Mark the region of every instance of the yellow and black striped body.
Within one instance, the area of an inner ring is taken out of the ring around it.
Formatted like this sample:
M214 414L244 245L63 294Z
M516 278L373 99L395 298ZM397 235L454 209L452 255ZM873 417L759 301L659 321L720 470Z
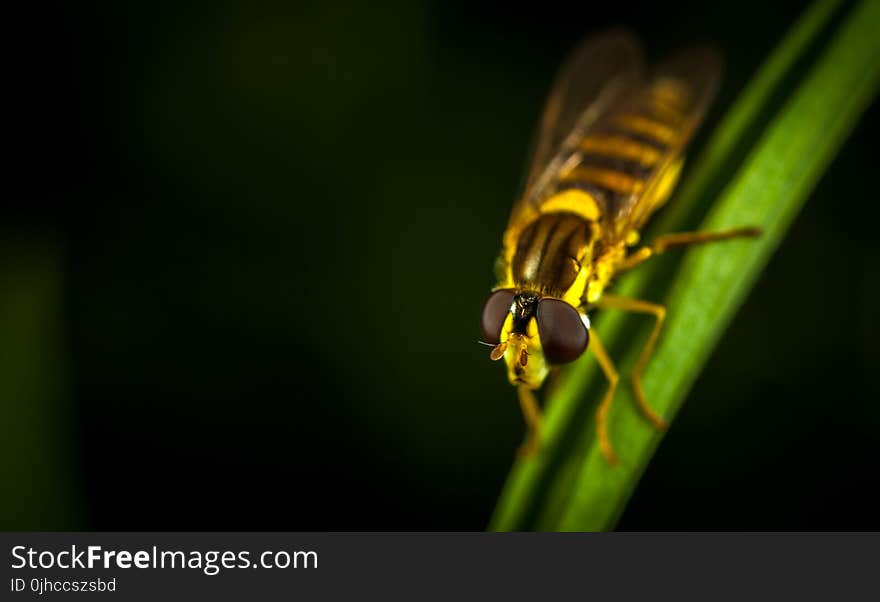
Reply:
M521 232L511 263L511 278L517 287L544 295L562 298L576 284L579 274L582 270L582 262L589 257L589 250L597 232L595 223L575 214L565 212L561 213L550 213L541 215Z
M624 107L607 115L581 140L572 162L560 176L557 192L572 189L584 190L600 206L606 238L625 237L629 232L620 230L639 228L647 217L665 201L678 174L680 161L673 149L678 149L687 102L686 89L669 80L660 80Z
M620 109L609 113L586 134L572 152L555 185L531 212L512 220L505 237L498 288L514 288L563 299L577 307L598 299L626 252L626 246L638 241L638 230L650 214L666 200L679 174L681 159L671 150L679 147L680 123L684 117L681 107L686 104L684 89L667 80L660 80Z
M683 88L668 80L659 80L629 102L610 112L592 127L571 151L553 185L536 204L522 204L522 210L514 213L505 233L502 254L499 259L496 290L504 289L562 300L574 307L588 325L587 307L599 300L627 253L627 247L638 242L638 230L651 213L666 200L679 174L681 161L677 151L681 146L680 122L684 119L681 107L687 103ZM509 342L505 357L511 381L532 388L540 386L549 371L535 324L520 333L512 320L506 320L500 340ZM519 363L524 349L529 358L526 366Z

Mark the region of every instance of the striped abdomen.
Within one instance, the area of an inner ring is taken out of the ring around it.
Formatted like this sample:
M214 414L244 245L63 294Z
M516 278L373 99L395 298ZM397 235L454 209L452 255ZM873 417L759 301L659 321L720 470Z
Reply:
M607 218L614 222L624 213L632 209L632 198L644 192L656 168L680 147L681 131L687 99L684 89L671 80L660 80L652 85L646 92L624 107L611 113L593 128L581 141L577 152L581 158L560 176L559 191L574 187L588 192L599 204Z
M541 216L525 228L520 234L510 267L512 279L516 286L540 293L562 298L575 282L582 265L589 260L593 239L593 225L582 217L569 213L549 213Z

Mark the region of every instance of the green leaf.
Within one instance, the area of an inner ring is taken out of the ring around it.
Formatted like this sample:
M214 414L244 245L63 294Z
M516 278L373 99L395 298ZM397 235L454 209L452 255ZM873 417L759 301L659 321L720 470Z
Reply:
M696 247L687 252L676 272L665 256L622 278L614 290L616 294L660 301L668 307L668 318L657 347L642 380L651 405L671 421L717 342L803 203L875 94L880 83L880 2L864 0L853 7L796 87L784 82L806 56L830 21L840 2L817 1L792 29L754 77L722 121L657 226L657 232L680 231L694 226L689 220L709 198L717 198L699 229L709 231L738 226L760 226L765 231L760 239L740 240ZM608 466L598 449L591 412L607 385L589 353L565 373L563 384L549 397L542 437L546 446L539 455L515 463L490 524L492 530L604 530L612 528L662 437L638 412L630 388L620 381L609 422L609 431L621 461L616 467ZM631 369L645 339L649 320L635 317L641 328L633 330L633 315L606 310L594 324L625 378ZM767 121L774 97L782 93L785 102ZM662 281L670 283L658 293L656 284Z

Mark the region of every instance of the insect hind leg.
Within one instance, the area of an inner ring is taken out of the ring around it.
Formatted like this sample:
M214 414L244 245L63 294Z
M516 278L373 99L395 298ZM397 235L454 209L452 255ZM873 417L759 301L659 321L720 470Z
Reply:
M672 233L659 236L651 245L641 247L628 255L618 267L618 271L628 270L642 263L651 257L672 248L701 244L745 237L756 237L761 235L762 229L755 227L742 227L712 232L686 232Z

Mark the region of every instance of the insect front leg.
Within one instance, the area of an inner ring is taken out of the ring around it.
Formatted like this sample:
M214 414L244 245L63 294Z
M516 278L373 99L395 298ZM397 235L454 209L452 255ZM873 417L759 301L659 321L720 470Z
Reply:
M540 448L540 442L539 435L542 418L541 413L537 399L533 391L524 385L517 386L517 392L520 404L527 428L526 440L520 448L518 454L522 457L529 457L535 454Z
M618 271L628 270L642 263L654 255L661 253L668 249L673 248L745 237L759 237L763 230L756 227L742 227L714 232L691 232L673 233L660 236L651 245L641 247L627 256L618 267Z
M562 366L551 366L548 377L543 389L543 396L546 398L551 398L555 396L557 392L563 388L566 380L566 372Z
M639 407L647 419L659 430L665 429L668 423L649 404L644 393L641 380L644 369L652 353L666 317L666 310L664 306L657 304L635 299L610 295L605 295L595 304L601 308L611 308L653 315L656 320L652 331L636 363L631 375L632 384Z

